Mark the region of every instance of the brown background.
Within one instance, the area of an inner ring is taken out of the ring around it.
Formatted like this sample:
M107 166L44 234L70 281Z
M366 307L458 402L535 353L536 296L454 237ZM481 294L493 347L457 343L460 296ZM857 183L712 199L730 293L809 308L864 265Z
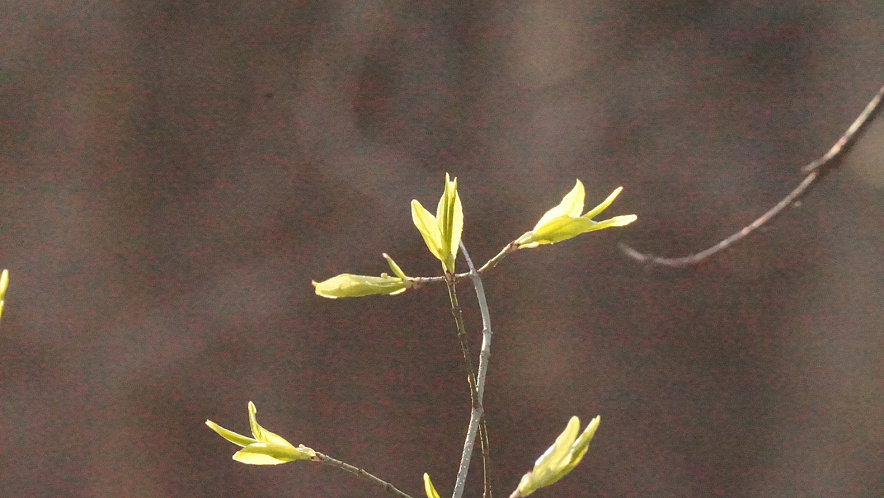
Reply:
M486 279L495 334L487 397L498 496L506 496L573 415L603 417L599 433L581 467L542 496L879 496L884 488L884 364L884 265L884 122L875 122L838 169L765 231L702 266L684 270L648 269L621 256L615 243L676 256L706 247L754 219L799 182L798 167L825 152L884 81L884 4L878 0L747 2L588 1L536 2L264 2L259 1L9 1L0 6L0 262L12 275L0 336L0 493L10 496L379 496L381 490L332 468L306 463L262 469L232 462L234 448L202 425L206 417L234 430L247 431L246 403L254 400L264 425L288 438L368 469L418 497L424 471L449 495L470 405L444 288L432 287L390 298L332 301L315 297L309 282L347 271L374 275L387 270L380 254L387 251L412 276L439 272L410 221L409 199L435 206L446 170L459 178L467 221L463 240L481 262L528 229L581 178L592 204L621 184L626 189L609 214L638 213L638 223L511 256ZM470 287L460 288L468 326L478 341L479 321ZM480 470L475 466L468 496L478 496Z

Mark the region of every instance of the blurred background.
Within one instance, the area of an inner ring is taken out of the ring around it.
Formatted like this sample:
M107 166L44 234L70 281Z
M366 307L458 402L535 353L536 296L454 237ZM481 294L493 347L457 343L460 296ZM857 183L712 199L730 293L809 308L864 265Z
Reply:
M410 219L410 199L435 207L446 171L458 177L466 219L464 243L481 263L528 229L581 178L592 206L621 184L625 191L605 215L638 214L635 224L512 255L484 279L495 332L486 398L496 496L507 496L573 416L603 420L583 464L542 496L880 496L884 489L884 262L884 124L879 116L833 173L772 225L704 264L680 270L646 267L622 256L616 244L675 257L703 249L751 222L799 183L801 166L825 153L884 82L884 3L877 0L748 2L622 1L495 2L57 1L8 2L0 8L0 264L11 276L0 334L0 493L9 496L384 496L382 490L337 469L308 463L256 468L231 461L235 448L203 425L207 418L235 431L248 432L246 402L255 401L263 425L289 439L373 472L414 496L423 496L421 474L428 471L442 494L450 495L468 418L469 398L445 288L429 286L397 296L333 301L316 297L309 282L345 272L376 275L388 269L380 253L389 252L410 276L440 273ZM460 297L477 353L481 326L472 289L464 283ZM481 469L476 456L467 495L480 496Z

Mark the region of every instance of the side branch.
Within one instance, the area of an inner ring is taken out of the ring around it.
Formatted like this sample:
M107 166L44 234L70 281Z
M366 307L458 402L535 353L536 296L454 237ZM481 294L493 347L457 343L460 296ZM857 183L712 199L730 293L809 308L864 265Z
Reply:
M784 209L804 195L814 183L837 164L835 159L843 155L878 108L884 94L883 85L860 114L833 146L824 155L803 167L801 171L808 174L800 184L778 203L754 221L737 232L709 248L694 254L682 257L671 258L642 253L624 244L619 244L621 250L628 256L638 261L672 267L681 267L696 264L725 249L735 244L780 214Z
M477 270L473 269L478 275L495 267L503 259L509 254L519 249L516 241L512 241L506 246L495 256L485 263L482 267ZM433 277L412 277L416 287L425 283L434 283L446 281L446 276L435 276ZM468 272L451 275L455 281L471 277L472 271Z
M398 489L390 483L383 480L371 474L364 470L333 458L319 452L315 452L314 461L327 464L331 466L339 468L358 476L366 479L384 488L390 494L402 498L412 498L411 496Z

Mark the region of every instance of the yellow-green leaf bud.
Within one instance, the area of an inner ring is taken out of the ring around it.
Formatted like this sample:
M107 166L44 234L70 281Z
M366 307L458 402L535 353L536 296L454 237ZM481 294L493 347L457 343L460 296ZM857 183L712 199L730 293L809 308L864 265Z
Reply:
M312 282L317 295L328 298L359 297L370 295L395 295L403 292L412 285L408 278L394 277L382 273L380 277L348 274L344 273L321 282Z
M586 453L589 445L600 423L600 416L595 417L578 437L580 422L577 416L571 418L566 428L558 437L555 442L535 463L533 470L524 475L517 488L518 496L527 496L540 488L548 486L556 482L570 472L581 460Z
M559 205L551 209L544 214L533 230L522 235L515 243L518 248L532 248L541 245L552 244L572 238L583 233L595 231L611 227L624 226L631 223L638 218L634 215L625 215L598 222L591 219L607 209L623 189L619 187L600 204L588 212L581 215L584 205L585 191L582 183L578 179L574 188L563 199Z
M302 445L296 448L280 436L263 428L256 420L256 406L250 401L248 406L250 427L253 437L245 436L226 429L207 419L205 424L228 441L244 448L233 455L233 459L242 463L256 465L274 465L299 460L310 460L316 457L315 451Z
M442 264L446 272L454 273L456 255L458 250L463 228L463 213L462 206L457 189L457 179L450 180L450 176L446 173L445 188L437 207L436 215L431 214L418 200L412 200L412 218L415 225L421 234L429 250Z

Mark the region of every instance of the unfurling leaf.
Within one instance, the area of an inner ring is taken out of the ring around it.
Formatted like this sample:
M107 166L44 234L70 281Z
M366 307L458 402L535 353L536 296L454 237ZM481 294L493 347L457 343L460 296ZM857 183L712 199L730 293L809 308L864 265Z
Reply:
M413 284L412 280L404 274L401 269L387 254L383 254L395 275L395 277L382 273L380 277L346 274L341 274L321 282L312 282L317 295L328 298L353 297L360 297L370 295L395 295L403 292Z
M548 486L556 482L570 472L581 460L586 453L590 442L594 435L600 422L600 416L595 417L578 437L580 422L577 416L571 418L566 428L558 437L553 445L536 461L533 469L522 477L514 496L527 496L540 488Z
M572 238L583 233L595 231L611 227L624 226L631 223L638 218L634 215L619 216L598 222L591 219L607 209L623 189L619 187L600 204L586 213L581 215L584 205L585 191L582 182L577 180L574 188L563 199L559 205L551 209L544 214L533 230L522 235L515 243L518 248L532 248L541 245L552 244Z
M401 269L389 255L385 253L381 254L387 261L391 269L395 275L404 281L409 279L408 278Z
M455 266L455 258L458 250L463 228L463 215L462 206L457 189L457 179L451 180L446 172L445 188L437 207L437 212L434 217L418 200L412 200L412 219L430 251L442 264L446 272L453 273Z
M359 297L378 294L395 295L405 291L408 286L407 282L400 278L383 274L379 277L347 274L341 274L321 282L312 282L317 295L333 299L344 297Z
M244 448L233 455L233 459L242 463L256 465L274 465L299 460L311 460L317 455L313 450L302 445L296 448L280 436L263 428L256 420L256 406L250 401L248 405L250 426L253 437L245 436L226 429L206 419L206 425L229 441Z

